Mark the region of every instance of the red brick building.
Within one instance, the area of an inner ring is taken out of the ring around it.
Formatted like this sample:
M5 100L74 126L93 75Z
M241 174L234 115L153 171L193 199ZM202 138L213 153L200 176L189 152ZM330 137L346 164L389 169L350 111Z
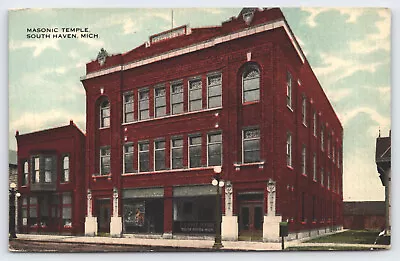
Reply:
M279 240L279 222L289 220L290 238L316 235L342 226L342 145L343 129L334 111L280 10L276 8L261 10L254 8L244 8L239 15L215 27L201 28L178 27L150 37L148 42L124 54L109 55L103 48L96 59L86 65L86 75L80 79L86 91L87 122L86 126L85 183L87 194L85 234L92 235L101 232L109 232L113 236L142 233L170 237L181 234L214 234L216 188L211 185L215 166L221 166L225 186L222 195L222 239L233 240L242 239L273 241Z
M42 232L46 233L51 232L74 234L82 233L84 228L85 206L82 200L85 198L84 169L85 136L71 120L70 125L27 134L20 134L17 130L16 135L18 146L18 189L21 194L19 201L19 210L18 229L19 233Z

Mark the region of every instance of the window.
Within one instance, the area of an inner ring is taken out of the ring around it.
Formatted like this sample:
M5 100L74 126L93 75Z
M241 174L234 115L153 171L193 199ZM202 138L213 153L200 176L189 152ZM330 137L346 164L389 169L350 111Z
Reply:
M29 181L29 168L28 161L25 160L23 164L23 173L22 182L22 186L24 186L28 185Z
M110 125L110 104L108 100L106 100L102 102L100 106L100 127L102 128L109 127Z
M321 128L321 132L320 137L321 141L320 139L321 150L324 151L324 128L322 124Z
M106 175L110 174L110 147L104 147L100 148L100 175Z
M141 120L148 119L149 117L149 90L147 89L143 89L139 90L139 119Z
M21 212L22 220L22 224L23 226L27 226L28 222L28 198L24 196L23 198L22 196Z
M30 197L29 200L29 212L28 225L32 227L38 226L38 219L37 221L38 213L38 206L37 197Z
M183 168L183 139L181 138L173 138L171 142L171 163L172 169L179 169Z
M331 176L330 178L330 173L328 170L327 175L327 186L329 190L330 188L330 180Z
M336 189L336 185L335 180L336 182L335 178L335 174L333 172L332 179L332 189L335 193Z
M52 158L50 157L45 157L45 173L44 171L45 175L45 180L44 178L45 183L49 183L52 182Z
M202 137L200 136L193 136L189 137L189 166L190 168L199 167L201 166L201 156L202 148L201 150L202 144Z
M62 211L63 227L66 228L71 228L72 226L72 197L70 193L63 193L62 198Z
M243 155L244 163L260 162L260 131L257 127L257 129L252 129L244 130L243 133Z
M189 81L189 111L194 111L201 110L202 108L202 83L201 79L195 79L197 80L193 80Z
M164 140L159 140L154 142L154 156L155 166L155 170L162 170L166 169L165 162L165 144L166 144Z
M69 182L70 174L70 172L69 157L70 156L67 155L63 156L62 170L61 181L62 182Z
M214 134L209 134L208 137L208 145L207 143L208 151L208 166L221 166L222 164L222 134L220 133L216 133Z
M317 134L317 115L315 111L313 113L313 134L316 138Z
M307 174L306 169L306 146L304 145L303 144L302 149L301 165L302 169L302 174Z
M184 111L183 94L183 84L181 83L175 83L171 85L171 113L174 114L178 114L183 112Z
M328 158L331 158L331 136L332 135L328 134L327 143L327 154Z
M287 85L286 83L287 91L287 106L292 109L292 77L290 73L288 71L287 74Z
M335 145L333 142L332 147L332 160L335 166L335 155L336 157L335 152Z
M317 179L317 166L316 157L316 153L314 153L313 156L313 180L316 181Z
M288 132L287 135L286 150L287 166L292 167L292 138L291 133Z
M134 150L133 143L127 143L125 144L124 145L124 149L123 168L123 173L133 173L134 171L133 164L134 154Z
M154 89L155 99L155 117L159 117L167 115L166 114L166 92L165 87L159 87Z
M208 98L208 108L222 107L222 75L220 74L215 74L217 75L212 75L207 77Z
M149 161L149 143L147 142L142 142L144 143L139 143L139 172L145 172L150 170Z
M134 120L134 97L132 92L128 92L123 95L123 101L124 105L123 110L123 122L126 123L133 122Z
M249 65L245 70L242 76L243 96L243 103L251 101L257 101L259 100L260 92L260 73L258 67L254 65Z
M321 181L320 179L321 182L322 187L324 184L324 170L325 169L321 168Z
M305 126L307 125L306 118L307 114L306 113L307 100L306 96L303 95L302 100L302 121Z
M337 151L337 166L339 169L340 165L340 150L338 146Z
M32 183L40 183L40 158L38 157L34 157L33 160L33 168Z

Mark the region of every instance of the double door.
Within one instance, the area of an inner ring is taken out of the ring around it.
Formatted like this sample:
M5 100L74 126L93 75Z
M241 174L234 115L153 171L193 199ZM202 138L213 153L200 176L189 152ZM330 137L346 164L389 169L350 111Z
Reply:
M262 203L258 202L244 202L240 204L239 227L239 239L249 241L262 241L263 232L263 207Z
M95 208L96 206L96 213L98 225L98 232L103 233L109 233L110 231L111 211L111 200L109 199L99 199L95 201L96 203Z

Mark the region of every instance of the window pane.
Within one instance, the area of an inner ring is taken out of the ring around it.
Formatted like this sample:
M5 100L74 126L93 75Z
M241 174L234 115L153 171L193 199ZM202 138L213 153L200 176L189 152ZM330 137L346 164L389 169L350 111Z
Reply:
M183 146L183 140L181 139L177 139L172 141L172 146L175 147Z
M202 100L195 100L197 101L192 101L190 102L190 106L189 110L192 111L201 110L202 108Z
M244 142L244 150L247 151L259 150L259 140L257 139L253 140L248 140Z
M165 169L165 151L163 150L158 150L160 151L156 151L155 156L155 169L157 170L161 170Z
M69 169L69 157L67 156L65 156L63 162L63 168L65 169Z
M45 171L45 182L48 182L46 183L51 182L51 171Z
M222 104L222 97L220 96L215 96L217 97L213 97L209 98L208 107L211 108L220 107Z
M209 87L208 90L208 95L209 97L218 96L222 94L222 90L221 86L211 86L213 87Z
M156 107L165 106L166 104L166 100L164 95L163 97L159 97L155 99L156 103Z
M256 90L248 91L244 92L243 102L244 100L244 102L253 101L258 101L259 99L259 91L257 88Z
M72 204L72 198L70 194L66 194L62 195L62 204Z
M246 151L244 157L245 155L244 163L258 162L260 161L259 152L260 151Z
M63 207L63 213L62 215L63 219L71 219L72 215L72 212L71 207Z
M149 110L141 110L140 113L140 119L148 119L149 117Z
M173 169L182 168L183 166L183 149L179 148L181 149L173 149L172 152L172 167Z
M244 80L243 81L243 89L244 91L251 90L259 89L259 78L252 78L254 79Z
M28 173L28 162L25 162L24 165L24 173Z
M222 140L222 134L211 134L207 137L209 137L209 141L210 143L217 142L221 142Z
M192 146L189 151L190 157L190 167L200 167L201 165L201 146Z
M183 111L183 103L179 103L181 104L174 104L172 107L172 114L182 113Z
M158 141L156 142L155 143L155 148L157 149L161 149L165 148L165 141Z
M156 117L165 116L166 114L166 107L164 106L165 107L160 107L156 108L156 109L155 113Z

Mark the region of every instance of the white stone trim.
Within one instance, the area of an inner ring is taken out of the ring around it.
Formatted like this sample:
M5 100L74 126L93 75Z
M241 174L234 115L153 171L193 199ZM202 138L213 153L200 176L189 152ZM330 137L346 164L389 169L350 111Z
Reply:
M235 39L244 37L258 33L275 29L276 28L283 27L298 55L303 64L305 61L305 56L297 42L294 35L290 30L286 22L282 19L277 21L259 25L250 29L246 28L243 30L226 35L217 37L212 39L201 42L190 46L168 51L168 52L156 55L151 57L136 61L131 62L127 64L121 65L98 71L90 73L81 77L81 80L89 79L119 71L123 71L162 60L178 56L184 54L211 47L221 43L227 42Z

